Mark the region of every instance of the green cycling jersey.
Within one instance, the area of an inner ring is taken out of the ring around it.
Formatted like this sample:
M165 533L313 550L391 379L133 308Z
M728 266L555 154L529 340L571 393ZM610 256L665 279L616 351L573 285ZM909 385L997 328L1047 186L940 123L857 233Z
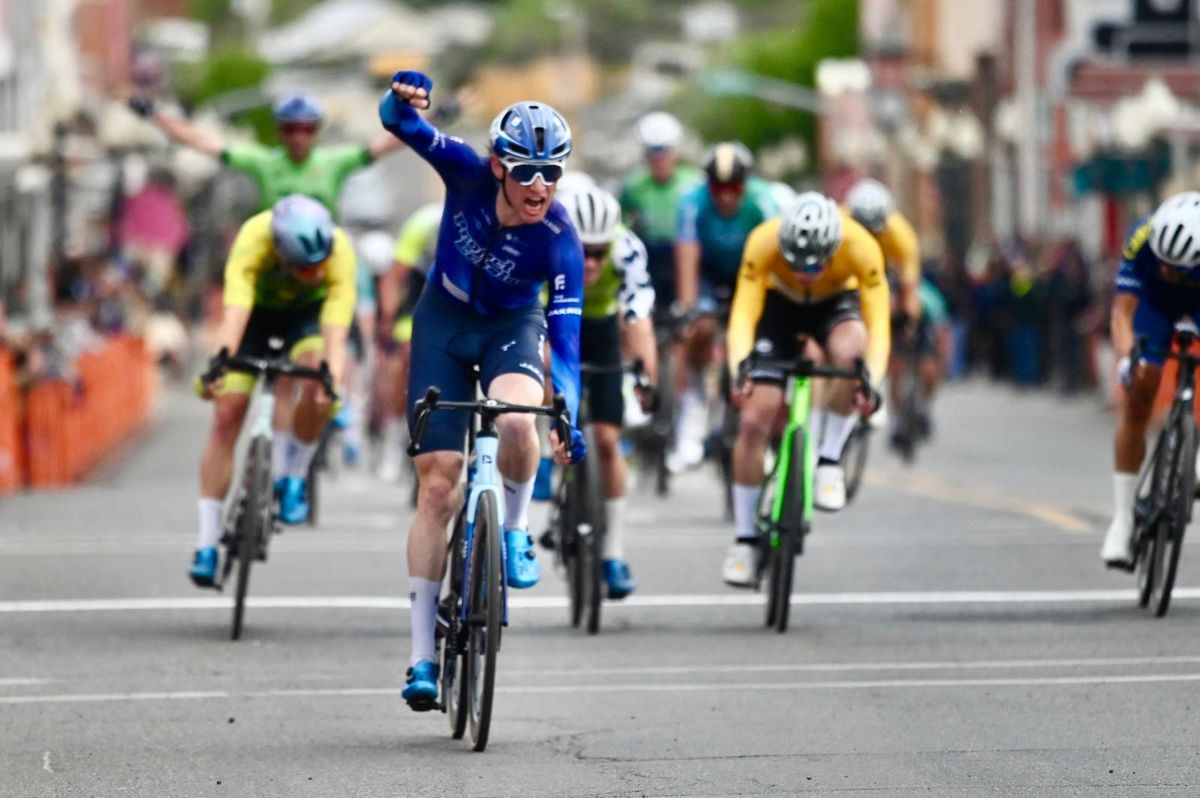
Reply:
M643 240L650 249L675 242L679 199L690 190L704 182L704 173L692 165L681 164L676 167L670 180L664 183L657 182L644 167L630 176L620 195L620 203L625 221L631 230Z
M303 194L319 201L336 217L338 210L338 202L343 185L353 172L372 163L372 157L366 146L350 145L314 148L308 158L300 163L294 162L283 147L268 147L255 143L240 143L226 147L221 154L222 160L230 167L249 176L258 185L260 210L270 209L278 199L291 194Z

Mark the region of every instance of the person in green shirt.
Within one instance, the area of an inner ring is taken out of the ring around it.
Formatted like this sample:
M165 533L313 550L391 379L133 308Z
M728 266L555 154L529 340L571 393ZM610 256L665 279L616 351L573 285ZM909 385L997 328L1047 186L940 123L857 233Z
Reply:
M129 104L134 111L151 120L173 141L221 159L229 167L250 177L258 187L260 209L270 208L279 198L292 194L302 194L317 200L336 216L339 197L344 183L352 173L367 166L384 155L403 146L400 140L385 131L364 145L317 146L317 140L323 118L322 108L310 94L297 93L282 98L273 108L281 145L273 148L252 142L227 144L219 135L199 128L186 119L156 109L150 100L134 97Z
M649 273L656 292L659 313L665 312L675 300L676 271L674 257L679 199L691 189L705 182L703 173L693 165L680 163L678 150L683 134L683 127L674 116L665 112L654 112L641 117L637 126L638 136L644 148L645 166L630 175L622 189L619 199L625 225L644 242L647 252Z

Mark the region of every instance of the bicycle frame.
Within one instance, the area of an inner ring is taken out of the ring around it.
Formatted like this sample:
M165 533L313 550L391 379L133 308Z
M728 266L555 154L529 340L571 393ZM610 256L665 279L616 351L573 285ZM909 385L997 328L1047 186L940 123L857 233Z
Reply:
M796 430L807 425L811 408L812 390L810 378L790 376L787 391L791 398L788 417L775 468L775 490L770 518L773 525L777 525L781 520L787 488L788 477L792 466L792 442ZM803 515L805 526L811 521L813 509L813 497L810 482L814 462L815 449L812 435L805 435L805 450L802 454L805 480L805 488ZM773 537L772 546L778 545Z
M465 561L463 575L463 584L470 584L472 556L475 540L474 517L480 497L486 493L491 493L495 496L499 517L504 518L504 494L497 462L498 454L498 437L495 430L484 430L475 436L473 457L467 471L467 486L468 494L465 506L467 521L464 526L464 545ZM502 625L508 626L507 597L507 585L502 579ZM463 601L460 610L460 621L465 625L469 622L467 602ZM502 533L501 538L501 561L506 568L507 558L506 542Z

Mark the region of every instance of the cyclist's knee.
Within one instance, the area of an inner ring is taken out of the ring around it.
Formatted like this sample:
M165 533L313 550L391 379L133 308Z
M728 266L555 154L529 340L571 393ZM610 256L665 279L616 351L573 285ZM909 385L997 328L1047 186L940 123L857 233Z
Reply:
M759 443L765 441L770 433L778 411L778 402L764 394L762 397L752 395L750 399L743 405L739 420L739 436L751 443Z
M436 518L448 520L453 513L463 456L457 452L433 452L428 454L418 456L415 461L419 482L418 502L421 509L433 514Z
M501 440L505 446L515 445L519 446L535 438L536 434L534 416L528 414L508 413L500 416L497 420L497 430Z
M611 462L620 456L620 428L611 424L598 424L593 424L594 435L597 452L603 462Z
M222 442L229 444L237 440L248 404L248 397L241 394L228 394L217 398L214 402L214 413L212 431L213 437Z

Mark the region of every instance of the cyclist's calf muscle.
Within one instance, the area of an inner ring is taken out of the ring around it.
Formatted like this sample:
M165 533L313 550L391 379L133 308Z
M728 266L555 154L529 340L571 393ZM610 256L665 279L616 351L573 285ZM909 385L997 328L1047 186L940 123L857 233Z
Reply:
M739 430L733 454L734 482L740 485L758 485L763 479L763 457L766 444L775 424L784 396L782 388L772 383L756 383L742 404L739 422Z
M250 402L247 394L231 393L218 396L213 400L214 412L209 436L201 460L201 496L209 498L224 498L231 481L234 449Z
M460 479L463 463L463 454L455 451L436 451L418 455L414 460L419 482L418 500L407 548L407 556L410 575L438 581L443 578L445 567L446 531L456 509L462 502Z
M1115 462L1117 471L1127 473L1137 473L1145 454L1145 435L1162 375L1162 366L1143 362L1136 369L1122 409L1120 422L1117 429L1115 445Z

